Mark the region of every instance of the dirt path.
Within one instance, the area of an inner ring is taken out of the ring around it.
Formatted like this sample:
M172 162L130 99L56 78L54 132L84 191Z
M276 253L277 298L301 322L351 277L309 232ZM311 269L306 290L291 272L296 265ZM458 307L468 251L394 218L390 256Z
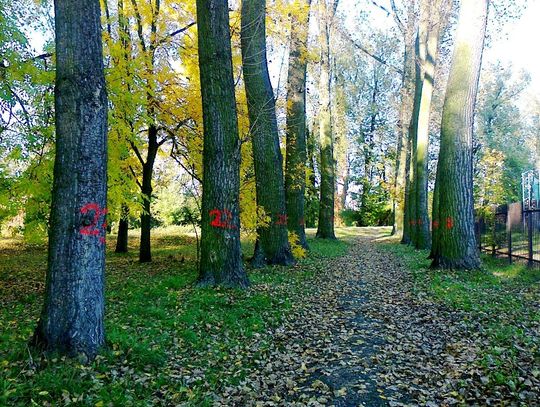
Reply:
M474 328L462 313L445 308L415 294L411 275L398 259L384 250L384 246L376 244L377 235L359 238L344 261L350 268L338 272L337 278L342 282L338 289L338 320L331 335L336 339L319 363L312 365L314 371L306 383L310 387L303 390L315 395L318 389L328 390L329 397L319 403L340 406L416 405L451 405L457 403L456 381L461 379L470 380L475 373L471 367L476 355Z
M268 357L251 376L229 394L238 405L359 406L402 406L501 405L497 399L486 399L482 387L484 378L477 367L482 326L466 313L454 310L432 301L420 290L415 290L413 276L397 257L376 241L382 236L380 230L368 229L363 236L357 238L346 256L332 260L325 271L317 275L301 304L287 318L287 322L273 334L276 339L268 350ZM528 399L524 405L536 405L534 399Z

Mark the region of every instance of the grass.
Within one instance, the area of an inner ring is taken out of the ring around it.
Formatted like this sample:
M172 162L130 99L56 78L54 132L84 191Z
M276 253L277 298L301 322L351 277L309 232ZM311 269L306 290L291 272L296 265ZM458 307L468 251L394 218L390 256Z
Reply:
M480 366L488 372L490 386L505 385L514 393L519 391L519 377L531 367L533 374L540 374L539 369L534 370L534 366L540 366L540 335L538 331L538 321L540 321L540 310L538 306L540 295L540 270L536 268L528 268L521 263L508 264L507 259L500 259L482 254L483 268L477 271L461 272L428 270L430 262L427 258L428 252L415 250L407 246L396 244L387 244L388 250L399 256L412 273L416 286L416 290L428 292L432 299L455 309L463 311L472 319L480 321L485 344L481 349L481 359Z
M93 406L122 405L150 405L158 402L171 404L186 403L199 406L212 405L212 395L224 387L241 381L260 355L266 351L271 340L270 330L281 322L293 305L301 300L302 291L311 277L325 268L325 259L345 255L348 245L347 240L353 233L348 230L337 230L341 238L332 242L313 239L313 231L309 231L311 251L308 257L292 268L272 267L249 271L252 288L248 290L200 289L193 286L196 276L194 239L175 230L155 231L153 238L153 263L138 264L135 235L130 237L130 252L126 254L112 254L113 242L109 242L107 261L106 318L107 348L88 366L53 355L46 356L29 349L26 344L34 329L41 305L46 264L46 248L42 246L26 246L18 239L0 239L0 406L65 405L69 404ZM244 253L250 254L254 244L246 240L243 244Z

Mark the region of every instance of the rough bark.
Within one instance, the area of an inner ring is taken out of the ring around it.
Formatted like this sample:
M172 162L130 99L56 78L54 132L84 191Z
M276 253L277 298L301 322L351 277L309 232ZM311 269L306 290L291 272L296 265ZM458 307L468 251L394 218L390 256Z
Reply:
M298 0L296 5L300 9L298 17L294 16L291 21L291 30L287 92L286 144L285 182L288 230L297 234L300 243L304 248L308 248L305 231L304 204L304 197L306 185L306 162L307 158L306 147L306 96L307 46L309 22L309 14L310 0Z
M205 286L217 286L248 287L249 281L242 262L240 238L239 199L240 175L240 144L237 119L230 36L228 8L228 0L197 0L198 45L203 114L204 140L203 147L203 182L201 244L201 255L198 284Z
M488 0L462 0L461 5L454 49L444 104L441 131L441 148L437 171L437 211L433 216L434 228L433 238L436 239L432 253L432 267L456 269L475 269L481 265L475 239L474 226L472 139L473 119L487 22Z
M105 342L104 321L104 289L107 174L107 99L103 66L99 0L83 0L77 1L55 0L56 75L55 90L56 150L49 236L48 264L44 305L32 343L48 351L55 351L70 355L82 355L89 360L94 357Z
M122 205L121 211L121 215L119 221L119 225L115 253L128 253L128 242L129 220L129 209L127 205Z
M257 205L264 209L265 215L269 217L270 221L268 225L258 227L257 233L258 237L252 264L257 267L267 264L289 265L294 263L288 240L287 221L287 213L285 205L285 190L283 172L283 160L280 148L274 96L268 70L266 50L266 35L265 30L266 0L250 0L242 2L241 21L241 44L243 71L246 93L254 160Z
M317 237L335 239L334 222L335 167L333 147L334 141L332 131L331 117L330 82L330 35L331 13L328 9L326 0L319 0L319 39L321 50L319 89L319 127L320 149L320 172L321 176L319 216L318 222Z

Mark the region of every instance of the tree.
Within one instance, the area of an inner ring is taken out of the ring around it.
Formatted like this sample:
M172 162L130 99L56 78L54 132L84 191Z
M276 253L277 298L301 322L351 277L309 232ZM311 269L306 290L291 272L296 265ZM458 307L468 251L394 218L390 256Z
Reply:
M107 101L102 52L100 17L100 6L98 0L82 0L78 2L57 0L55 4L56 64L55 112L56 120L56 153L50 225L48 265L44 305L33 339L33 343L49 351L57 351L70 355L82 354L91 360L105 342L104 321L105 222L107 186Z
M474 228L472 147L473 116L478 86L487 20L489 0L462 0L460 10L456 38L444 104L441 129L441 144L436 179L433 212L433 243L431 255L433 259L432 266L453 269L474 269L480 267L480 260L477 249Z
M304 199L306 184L306 166L307 162L306 141L306 77L308 57L307 41L308 37L310 5L311 0L297 0L291 18L291 31L287 91L286 147L285 185L288 229L297 234L300 244L307 249L307 244L305 232Z
M274 97L269 75L266 52L265 18L266 0L250 0L242 2L241 37L242 61L253 150L255 174L257 205L261 207L267 220L267 224L258 227L258 233L253 260L254 266L261 266L265 264L278 264L289 265L294 262L288 242L287 223L287 214L285 206L285 191L283 174L282 157L280 149Z
M319 93L319 122L320 144L320 172L321 176L320 187L320 198L318 227L316 236L320 238L326 238L335 239L334 224L335 167L333 147L334 141L332 132L331 113L331 104L330 91L331 87L330 72L330 35L332 22L339 0L335 0L329 5L327 0L319 0L319 39L321 50L320 70Z
M115 251L117 253L128 253L128 243L129 221L129 208L126 204L122 204L120 217L119 222L117 240Z
M497 205L521 200L521 174L532 167L530 143L528 139L529 132L526 123L526 117L518 106L520 96L528 86L531 78L523 72L514 79L511 66L503 67L500 62L483 69L481 84L479 91L476 126L474 142L474 169L475 203L479 206Z
M201 231L201 257L199 273L199 284L205 286L221 285L239 287L247 287L249 283L242 261L240 241L239 202L240 141L238 131L230 36L228 9L228 0L197 0L198 44L204 133L203 160L203 185Z
M150 1L130 0L117 0L115 8L118 18L114 19L109 11L108 2L103 2L107 19L107 47L110 57L112 69L108 70L107 80L113 109L111 124L111 133L119 136L114 145L110 147L110 151L118 144L127 144L135 157L122 157L120 165L110 166L113 171L118 167L127 167L111 181L116 182L116 178L131 176L130 182L124 182L125 186L135 182L139 190L141 233L140 237L139 258L140 262L150 262L152 258L151 246L152 206L154 187L155 166L160 152L167 142L175 139L180 131L191 124L192 118L185 114L185 101L177 96L178 88L184 89L182 81L171 67L171 58L169 54L175 52L165 47L183 34L194 25L191 16L175 18L175 4L170 0L154 0ZM120 210L130 200L131 191L127 191L122 202L117 202L117 206ZM117 19L117 25L112 24ZM122 219L122 213L118 218Z
M405 22L394 12L396 22L403 36L404 43L403 60L402 81L400 95L399 131L397 145L395 178L394 185L394 201L393 205L394 215L394 224L392 233L402 237L402 243L410 243L410 226L408 217L405 219L405 203L408 190L406 192L407 180L409 177L410 163L409 126L411 120L414 90L414 73L415 65L413 56L414 54L414 35L417 18L415 10L417 0L409 0L407 9Z
M409 196L405 209L409 213L408 220L410 224L410 237L416 249L425 249L431 247L430 235L427 192L428 188L428 180L427 176L428 160L429 131L431 104L434 89L435 69L439 45L439 39L442 26L446 20L448 4L447 0L422 0L420 4L420 18L415 47L416 75L413 108L413 113L410 125L409 135L412 146L411 165L412 181L409 187Z

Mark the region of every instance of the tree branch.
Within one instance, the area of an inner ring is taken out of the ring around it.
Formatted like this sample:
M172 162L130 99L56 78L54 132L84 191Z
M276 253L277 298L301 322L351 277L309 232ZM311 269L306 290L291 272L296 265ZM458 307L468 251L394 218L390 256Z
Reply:
M135 181L141 190L142 190L142 184L139 182L138 177L133 169L131 165L129 165L129 168L133 176Z
M399 15L395 2L395 0L390 0L391 7L393 12L394 18L399 28L402 33L405 33L406 29L405 26L399 16Z
M144 40L143 30L142 25L142 21L141 14L140 14L136 0L131 0L132 5L134 9L136 19L137 23L137 32L141 46L142 50L146 53L146 44Z
M158 46L159 46L166 42L167 42L167 40L173 37L186 31L193 26L197 24L195 23L197 22L193 21L186 26L170 33L165 37L158 41L157 47Z
M387 61L376 55L371 51L351 38L350 34L343 29L344 28L339 28L337 31L343 38L350 42L353 46L372 58L381 64L387 66L391 70L399 74L399 75L403 75L403 71L401 69L394 66L387 62Z
M130 145L135 153L141 164L142 165L144 166L145 164L145 162L139 150L133 141L129 140Z

